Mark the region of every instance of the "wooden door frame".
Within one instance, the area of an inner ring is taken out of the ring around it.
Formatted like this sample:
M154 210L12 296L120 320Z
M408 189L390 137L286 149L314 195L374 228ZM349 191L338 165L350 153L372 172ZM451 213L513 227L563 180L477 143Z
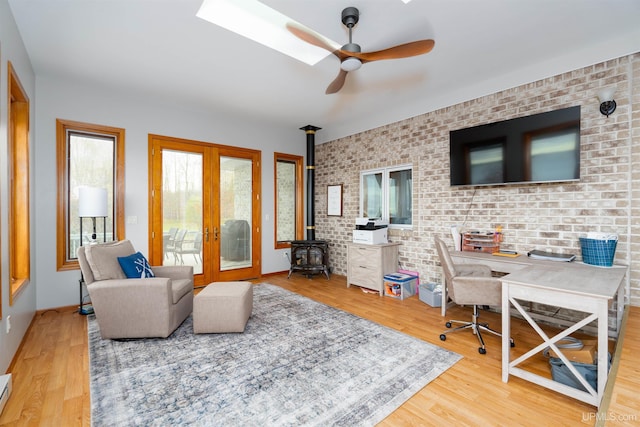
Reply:
M157 143L161 149L165 148L188 151L187 147L202 148L203 157L203 181L212 183L215 189L219 187L218 178L212 173L214 157L219 159L220 156L246 158L253 160L252 177L253 184L252 243L252 264L250 268L234 270L220 271L220 255L219 244L213 244L212 238L207 242L203 242L203 259L208 259L214 264L207 267L203 264L203 274L194 277L194 287L204 286L212 281L237 280L260 277L261 273L261 159L261 152L256 150L152 134L148 134L148 167L149 192L148 197L149 219L149 260L152 265L162 265L164 256L162 241L161 214L156 215L157 206L161 207L162 170L154 170L154 149ZM210 221L202 226L209 229L209 234L213 235L215 227L220 234L221 227L220 220L218 207L219 201L207 195L203 195L203 214L207 216ZM159 239L154 238L154 231L159 231ZM160 200L154 197L159 194ZM203 222L208 219L203 217ZM194 153L199 151L195 148Z

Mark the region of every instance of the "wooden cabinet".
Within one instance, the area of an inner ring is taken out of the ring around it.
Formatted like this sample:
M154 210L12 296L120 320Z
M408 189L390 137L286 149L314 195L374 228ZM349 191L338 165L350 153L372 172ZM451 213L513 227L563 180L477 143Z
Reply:
M398 247L401 243L392 243L372 245L352 243L348 243L347 272L347 288L352 284L377 291L382 297L384 290L384 275L396 272L399 268L398 263Z

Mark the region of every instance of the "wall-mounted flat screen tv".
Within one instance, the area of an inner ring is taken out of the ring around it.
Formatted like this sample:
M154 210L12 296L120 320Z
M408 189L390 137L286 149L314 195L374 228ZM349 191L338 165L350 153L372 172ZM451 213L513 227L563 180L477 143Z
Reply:
M580 106L567 108L458 130L450 132L450 181L452 186L471 186L528 183L575 181L580 180Z

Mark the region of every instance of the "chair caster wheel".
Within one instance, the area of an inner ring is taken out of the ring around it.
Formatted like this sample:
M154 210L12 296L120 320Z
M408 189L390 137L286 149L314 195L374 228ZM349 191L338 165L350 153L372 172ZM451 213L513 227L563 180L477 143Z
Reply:
M478 350L480 354L486 354L486 349L481 347Z
M515 347L515 342L512 340L510 340L510 346L511 348Z
M450 322L446 322L445 326L448 328L451 328L452 327L452 323Z
M445 334L441 334L440 336L440 340L442 341L446 341L446 336Z

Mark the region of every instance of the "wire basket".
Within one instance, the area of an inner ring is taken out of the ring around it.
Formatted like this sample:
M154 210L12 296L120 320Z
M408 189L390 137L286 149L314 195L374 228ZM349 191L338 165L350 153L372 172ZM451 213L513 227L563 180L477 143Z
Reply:
M612 267L617 243L617 239L593 239L580 237L579 240L580 240L583 263L597 266Z

